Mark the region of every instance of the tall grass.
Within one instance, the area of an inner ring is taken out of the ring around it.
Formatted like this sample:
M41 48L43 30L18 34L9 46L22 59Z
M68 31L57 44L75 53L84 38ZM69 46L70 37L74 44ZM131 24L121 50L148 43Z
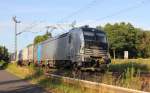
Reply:
M137 60L133 59L135 60L131 59L133 60L115 60L114 62L114 59L111 65L110 63L109 71L114 72L123 72L129 68L133 68L137 71L136 72L139 70L142 72L150 72L150 60L146 60L136 59Z
M6 70L15 75L23 79L28 76L30 75L29 69L27 68L23 68L19 66L15 63L11 63L10 65L9 63Z
M85 92L81 90L79 86L76 86L69 84L66 83L66 84L61 81L61 79L49 78L45 78L41 80L40 79L39 84L44 86L45 87L49 88L50 89L55 93L85 93Z
M112 77L112 82L107 82L107 84L112 84L123 87L135 89L141 90L141 89L144 90L143 89L148 91L150 91L150 87L147 88L148 89L145 88L142 89L142 88L143 84L144 80L143 82L143 76L142 78L141 75L143 72L146 73L144 72L149 73L150 71L150 59L137 59L127 60L123 60L117 59L119 60L113 60L112 64L110 64L109 71L110 72L114 73L115 72L119 73L120 74L116 77ZM149 86L150 86L150 84L148 83L147 84L146 87ZM148 79L148 77L146 78ZM148 81L147 81L147 82L150 82Z

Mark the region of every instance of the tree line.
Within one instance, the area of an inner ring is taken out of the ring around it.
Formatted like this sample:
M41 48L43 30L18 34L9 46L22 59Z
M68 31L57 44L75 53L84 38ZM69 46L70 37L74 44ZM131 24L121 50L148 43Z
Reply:
M33 44L37 44L48 39L49 38L53 37L52 36L50 32L47 32L43 35L39 35L35 37L33 42L35 43Z
M108 38L109 46L110 55L113 57L115 55L116 58L123 58L124 56L124 51L128 51L129 53L129 58L146 58L150 57L150 31L146 31L142 29L134 27L131 23L120 22L122 23L117 23L113 24L107 23L104 27L100 26L97 26L97 28L106 32Z
M2 61L2 60L6 62L10 61L9 60L9 56L8 49L4 46L0 46L0 61Z

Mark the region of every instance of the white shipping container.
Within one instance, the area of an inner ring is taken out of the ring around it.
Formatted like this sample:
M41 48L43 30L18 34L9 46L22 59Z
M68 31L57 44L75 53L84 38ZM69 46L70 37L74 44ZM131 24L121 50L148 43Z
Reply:
M33 50L34 46L33 45L29 45L31 46L28 46L28 60L32 61L33 59Z
M22 55L23 61L27 61L28 59L28 48L27 47L22 50Z

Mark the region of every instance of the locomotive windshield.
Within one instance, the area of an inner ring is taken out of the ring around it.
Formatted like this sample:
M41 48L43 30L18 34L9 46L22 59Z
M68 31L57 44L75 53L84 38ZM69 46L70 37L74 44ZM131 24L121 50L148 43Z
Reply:
M106 35L102 33L96 33L97 39L97 41L104 43L106 43Z
M93 32L84 32L84 37L85 41L95 41L103 43L107 43L106 39L106 35L103 33L95 32L97 33Z
M84 32L84 39L89 41L93 41L95 36L96 35L92 32Z
M105 50L107 50L107 46L108 48L107 43L106 34L104 32L96 30L97 29L87 29L89 30L85 29L87 30L83 30L84 37L85 47L88 48L96 47L100 48L100 47Z

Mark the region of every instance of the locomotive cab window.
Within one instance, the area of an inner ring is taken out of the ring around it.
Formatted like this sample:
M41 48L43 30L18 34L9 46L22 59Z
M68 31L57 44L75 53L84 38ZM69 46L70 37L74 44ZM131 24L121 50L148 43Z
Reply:
M92 32L84 32L84 39L87 40L94 40L94 33Z
M105 43L107 42L106 37L106 35L102 33L97 33L96 36L97 36L97 40L100 42Z

